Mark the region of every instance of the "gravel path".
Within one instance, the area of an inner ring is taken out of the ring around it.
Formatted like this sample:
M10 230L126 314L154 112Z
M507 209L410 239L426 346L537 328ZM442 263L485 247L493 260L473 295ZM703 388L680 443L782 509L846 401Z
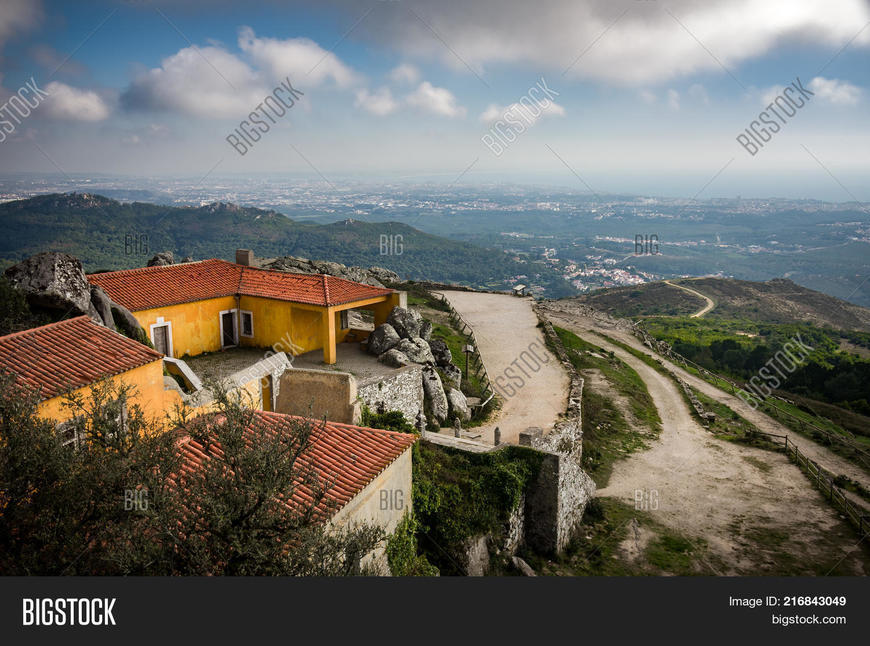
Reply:
M648 448L617 462L607 486L597 491L598 496L611 496L633 505L638 491L657 502L658 508L647 510L657 520L699 542L706 542L710 566L721 574L824 574L842 560L841 567L855 574L867 574L864 549L856 546L857 536L785 455L720 440L695 421L674 382L631 354L588 331L597 328L597 321L577 315L549 312L552 321L592 343L614 352L616 356L633 368L645 382L662 420L662 434ZM598 329L603 333L627 341L613 329Z
M716 306L713 300L701 293L693 289L677 284L672 283L668 280L663 281L671 286L688 292L706 301L706 305L696 312L690 315L690 318L701 317L710 311Z
M532 299L507 295L454 291L441 292L473 329L484 365L497 390L505 383L502 399L503 405L495 420L486 426L469 429L474 434L481 433L480 442L492 443L494 427L500 427L502 443L516 444L520 432L534 425L548 431L566 407L568 394L569 380L556 357L546 348L542 332L537 326L538 320L532 309ZM522 386L513 377L515 373L522 382ZM527 367L523 360L531 363L531 369Z

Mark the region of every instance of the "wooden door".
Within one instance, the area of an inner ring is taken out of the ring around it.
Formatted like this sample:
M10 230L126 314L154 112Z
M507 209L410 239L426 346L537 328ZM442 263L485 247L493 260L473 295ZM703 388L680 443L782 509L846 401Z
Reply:
M159 326L153 328L153 341L155 349L159 352L165 355L169 356L169 345L168 326Z

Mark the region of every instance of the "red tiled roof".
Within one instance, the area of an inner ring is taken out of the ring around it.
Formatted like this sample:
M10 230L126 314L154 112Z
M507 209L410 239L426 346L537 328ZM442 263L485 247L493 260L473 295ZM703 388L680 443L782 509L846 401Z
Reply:
M102 287L113 300L131 311L135 311L238 294L322 306L338 305L389 294L393 291L322 274L301 274L244 266L217 259L196 262L134 269L88 275L89 282Z
M297 459L300 472L313 469L323 486L329 487L318 508L324 519L337 513L414 443L418 437L411 434L318 420L312 420L315 425L310 441L310 448ZM178 444L182 459L182 470L187 473L194 472L213 456L223 455L220 443L212 443L207 452L204 446L186 434ZM253 424L262 424L269 435L292 434L294 422L306 421L301 417L256 410ZM312 488L303 483L296 488L292 500L286 502L291 506L309 506L314 499Z
M86 386L105 376L113 376L160 359L163 355L134 340L130 339L93 322L86 315L0 337L0 367L14 373L20 385L41 389L41 400L49 399L69 390Z

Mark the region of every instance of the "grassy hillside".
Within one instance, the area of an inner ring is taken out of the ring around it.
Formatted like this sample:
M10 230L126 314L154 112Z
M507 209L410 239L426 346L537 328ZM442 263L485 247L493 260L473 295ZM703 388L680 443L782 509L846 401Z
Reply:
M550 286L549 294L558 298L574 291L551 270L512 260L502 252L427 234L401 223L373 223L350 220L324 225L296 222L277 212L220 203L199 207L174 207L144 203L121 203L96 194L53 194L0 204L0 219L5 233L0 242L0 262L7 266L39 251L64 251L81 259L87 271L140 267L157 251L171 250L177 258L188 256L198 259L214 257L232 259L236 248L251 248L260 258L287 255L330 260L350 265L388 267L405 278L461 283L477 287L506 288L512 276L538 274L526 282ZM400 253L382 254L381 237L402 235Z
M704 294L717 304L704 318L720 320L744 320L759 323L780 324L805 323L842 330L870 331L870 310L798 285L787 279L775 279L765 282L755 282L731 279L712 278L678 279L672 281ZM641 285L600 290L579 296L575 300L621 317L686 316L702 308L705 301L690 293L662 282L654 282Z

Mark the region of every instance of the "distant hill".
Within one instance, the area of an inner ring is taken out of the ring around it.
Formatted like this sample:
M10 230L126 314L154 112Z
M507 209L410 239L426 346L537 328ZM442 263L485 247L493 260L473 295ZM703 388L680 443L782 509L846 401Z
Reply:
M554 271L541 264L514 260L503 252L424 233L403 223L374 223L350 220L325 225L293 221L279 212L219 203L198 207L176 207L141 202L123 203L93 193L49 194L0 204L0 261L5 266L41 251L62 251L80 258L88 272L142 266L157 252L171 250L177 259L189 256L197 260L214 257L232 259L236 248L251 248L258 257L298 256L358 266L384 266L405 278L460 283L476 287L507 288L511 277L527 275L523 282L546 286L551 297L563 296L574 291Z
M710 319L746 319L760 323L808 323L818 326L827 326L842 330L870 331L870 309L800 286L786 278L760 282L715 278L694 279L677 279L672 281L704 294L715 302L715 308L704 316ZM686 291L662 282L654 282L641 285L600 290L579 296L572 299L616 315L626 317L675 316L688 316L705 306L704 300Z

